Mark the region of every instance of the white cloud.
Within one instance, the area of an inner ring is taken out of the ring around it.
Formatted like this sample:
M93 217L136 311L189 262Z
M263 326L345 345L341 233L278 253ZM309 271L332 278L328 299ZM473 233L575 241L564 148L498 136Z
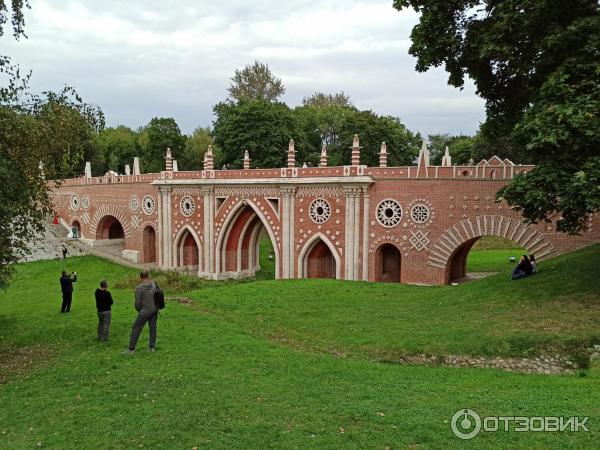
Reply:
M410 31L419 18L413 11L399 12L392 8L391 0L323 0L318 2L257 0L253 2L234 0L224 2L181 0L166 2L155 0L104 1L78 0L32 0L32 10L26 13L26 28L29 39L16 42L8 35L0 39L5 52L24 68L33 70L32 86L37 89L58 89L66 83L75 86L87 102L100 104L110 125L122 123L135 127L145 124L152 116L173 116L185 132L212 122L212 106L226 97L229 80L234 70L256 59L268 63L275 74L282 78L287 88L284 100L292 107L314 91L345 91L359 108L400 117L412 129L423 132L474 132L483 118L483 104L469 83L462 92L446 85L447 75L440 69L423 74L414 71L414 59L408 55Z

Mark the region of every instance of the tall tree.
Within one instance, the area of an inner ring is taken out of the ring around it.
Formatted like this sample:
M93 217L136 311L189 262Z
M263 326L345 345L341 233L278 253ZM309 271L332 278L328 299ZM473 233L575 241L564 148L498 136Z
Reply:
M479 157L480 154L485 154L485 151L478 153L475 152L474 147L476 144L476 138L469 136L461 135L439 134L433 134L428 136L428 148L430 152L430 161L432 165L440 165L447 146L453 163L459 165L468 163L471 158L477 162L486 157Z
M252 162L252 167L266 168L271 167L282 167L286 160L289 139L295 138L300 135L296 119L289 107L283 103L271 102L264 99L255 100L241 100L238 104L220 103L213 108L217 117L213 130L214 142L221 148L222 154L217 164L221 165L225 164L231 168L240 168L243 164L244 151L248 149ZM304 147L298 138L295 146L299 152L297 158L301 161L304 157L303 153Z
M182 154L185 146L186 137L182 135L179 127L174 118L157 118L155 117L142 129L138 139L142 155L141 164L145 172L157 172L165 170L165 157L167 148L171 149L172 156L175 160Z
M399 119L389 116L380 116L367 109L348 116L339 133L339 152L341 164L351 164L351 147L354 134L359 134L360 144L362 148L360 162L370 166L379 166L379 154L382 142L386 142L388 157L388 165L392 166L409 165L413 163L418 154L421 143L421 135L410 132Z
M598 210L599 187L593 183L600 177L598 159L600 84L598 65L600 42L600 6L596 0L534 0L488 1L394 0L394 6L399 10L411 7L420 13L420 20L412 32L410 53L417 57L417 70L423 71L443 64L449 75L448 84L462 88L466 76L473 79L478 93L486 102L486 121L481 128L482 136L491 145L497 143L507 151L505 155L518 162L532 162L537 165L533 172L515 178L498 194L512 206L522 211L526 221L548 220L556 213L563 218L556 223L559 230L570 233L582 231L586 227L588 215Z
M342 91L338 93L332 94L328 94L321 92L316 92L310 96L303 99L303 105L308 106L324 107L331 106L336 106L353 108L354 106L351 102L350 97Z
M100 132L96 140L101 150L105 164L105 168L120 173L124 173L124 168L127 163L131 167L133 162L133 158L138 155L140 150L138 146L138 134L133 130L126 126L120 125L116 127L109 127ZM92 170L96 165L92 162Z
M182 154L178 160L179 170L199 170L203 168L203 159L209 145L213 144L212 130L208 127L197 127L192 134L187 137L185 147ZM215 160L218 160L220 156L220 152L218 146L213 146L213 153Z
M272 74L267 64L256 61L253 64L247 65L242 69L236 69L234 75L231 79L232 83L228 89L229 95L234 101L262 99L271 102L276 101L279 97L285 93L285 88L281 80Z

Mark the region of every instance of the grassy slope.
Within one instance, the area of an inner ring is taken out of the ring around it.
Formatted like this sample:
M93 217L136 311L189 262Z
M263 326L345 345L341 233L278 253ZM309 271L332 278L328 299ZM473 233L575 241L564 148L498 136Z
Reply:
M539 264L540 273L523 280L513 281L509 279L512 266L504 254L499 262L495 262L500 273L483 280L458 286L431 287L324 280L290 280L235 285L227 289L205 289L189 294L201 305L253 334L287 342L300 348L365 356L376 359L394 359L405 353L515 355L527 355L541 352L548 348L570 351L581 343L600 342L600 304L598 297L600 282L597 269L600 265L600 246L595 246ZM491 266L478 262L485 269Z
M583 305L576 297L588 297L586 313L596 314L598 282L589 272L575 278L568 265L587 260L586 267L598 266L598 247L542 265L544 273L516 284L506 283L503 275L456 288L426 288L327 281L266 282L230 285L220 289L207 288L192 295L199 300L197 309L170 303L159 322L159 351L127 357L118 353L126 344L132 319L130 291L112 290L116 301L111 341L106 346L94 341L95 318L92 293L100 276L114 281L134 272L92 257L69 259L69 265L80 273L72 314L61 317L57 278L63 262L53 261L22 265L10 289L0 295L0 353L22 346L43 346L55 355L24 377L11 377L11 382L0 386L0 448L33 448L39 441L46 448L189 448L376 448L413 446L417 448L516 448L597 448L600 422L600 375L593 369L587 377L521 375L492 370L433 368L378 364L362 358L342 358L301 352L263 338L262 328L300 334L318 346L340 345L360 349L378 344L386 348L391 340L467 349L477 347L468 341L488 334L481 322L510 338L511 332L493 324L497 321L512 323L514 313L522 303L535 310L530 319L540 328L544 320L538 311L564 308L563 319L570 322ZM483 415L590 415L591 433L489 433L466 443L452 436L447 421L458 408L471 407ZM406 338L405 325L416 321L417 338ZM514 295L494 296L497 288L512 289ZM578 324L558 324L562 333L571 326L584 336ZM553 266L567 267L564 274L552 274ZM587 334L599 329L596 315ZM436 325L454 330L449 333L434 329ZM452 319L450 312L461 311L462 316ZM434 344L445 337L456 342ZM142 333L141 348L148 334ZM402 310L396 305L414 305ZM418 298L425 304L419 309Z

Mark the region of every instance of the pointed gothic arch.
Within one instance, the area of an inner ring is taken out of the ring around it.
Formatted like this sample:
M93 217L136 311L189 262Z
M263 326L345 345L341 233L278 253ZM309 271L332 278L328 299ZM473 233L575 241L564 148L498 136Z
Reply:
M327 237L321 233L316 233L309 239L307 241L301 251L298 258L298 278L307 278L309 273L309 257L314 249L320 243L327 247L332 257L334 266L331 274L337 279L341 279L341 259L335 247ZM328 264L324 259L321 263ZM317 273L319 271L317 267L316 269Z
M173 258L173 267L197 267L199 273L202 269L202 264L203 260L202 255L202 242L193 228L188 225L183 225L178 231L173 241L174 245Z

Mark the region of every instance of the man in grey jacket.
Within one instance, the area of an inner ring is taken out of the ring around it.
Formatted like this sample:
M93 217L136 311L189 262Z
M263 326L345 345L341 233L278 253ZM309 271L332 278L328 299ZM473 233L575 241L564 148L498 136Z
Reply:
M149 343L149 351L154 352L155 348L157 333L157 319L158 311L155 304L154 295L157 289L157 285L151 280L148 271L145 270L140 273L140 284L136 287L135 294L135 300L134 307L138 311L138 315L133 325L130 340L129 347L124 353L133 354L142 329L147 321L148 323L150 332Z

